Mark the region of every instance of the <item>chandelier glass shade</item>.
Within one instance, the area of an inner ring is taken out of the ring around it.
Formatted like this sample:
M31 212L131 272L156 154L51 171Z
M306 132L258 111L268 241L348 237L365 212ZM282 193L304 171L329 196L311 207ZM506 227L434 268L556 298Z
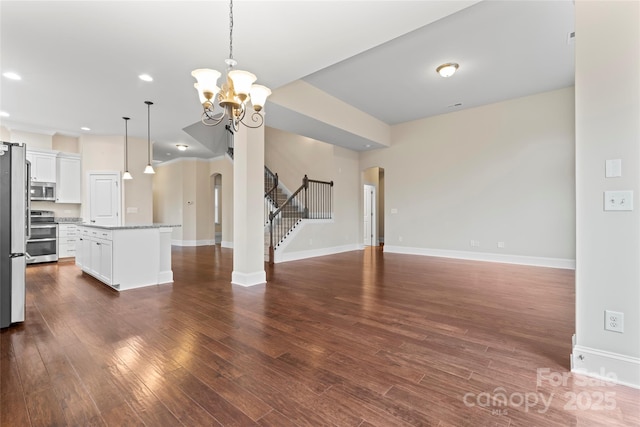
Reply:
M267 97L272 93L269 88L253 83L258 79L255 75L247 71L233 69L238 64L233 58L232 36L233 32L233 1L230 0L230 29L230 49L229 58L225 60L227 67L225 80L221 87L217 86L218 79L223 75L219 71L211 69L195 69L191 74L197 81L194 86L198 93L199 99L203 107L203 111L201 119L202 123L208 126L214 126L219 124L227 117L229 125L237 132L241 123L250 128L260 127L264 121L263 116L259 113L263 108ZM250 102L253 109L250 116L251 122L244 121Z

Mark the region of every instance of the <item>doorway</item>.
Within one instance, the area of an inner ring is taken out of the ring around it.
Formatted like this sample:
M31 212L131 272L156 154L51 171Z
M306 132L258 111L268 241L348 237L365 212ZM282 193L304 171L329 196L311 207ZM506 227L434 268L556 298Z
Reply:
M363 242L365 246L383 246L385 233L384 222L385 208L384 169L380 167L372 167L364 170L362 174L362 181L364 186L363 203L363 222L364 226L363 235Z
M375 246L377 241L376 234L376 190L374 185L365 184L363 197L364 201L364 213L363 217L364 229L363 234L364 240L363 242L365 246Z

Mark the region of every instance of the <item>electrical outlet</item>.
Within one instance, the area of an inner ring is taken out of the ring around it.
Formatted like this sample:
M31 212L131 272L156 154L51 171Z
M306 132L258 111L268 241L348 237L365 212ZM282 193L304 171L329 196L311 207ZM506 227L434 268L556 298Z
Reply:
M402 236L399 236L398 239L401 243L403 240Z
M499 241L501 242L497 242L497 247L500 248L505 248L505 242Z
M470 246L473 247L478 247L480 246L480 242L475 240L471 240L470 242Z
M618 312L607 310L605 312L605 330L622 333L624 332L624 315L622 312Z

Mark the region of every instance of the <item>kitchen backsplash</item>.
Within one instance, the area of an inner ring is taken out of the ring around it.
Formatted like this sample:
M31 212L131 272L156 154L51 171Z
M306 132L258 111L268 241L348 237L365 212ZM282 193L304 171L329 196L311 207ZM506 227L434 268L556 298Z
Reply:
M51 202L41 201L32 201L31 205L31 209L36 210L46 210L53 211L55 217L81 217L81 204L64 204Z

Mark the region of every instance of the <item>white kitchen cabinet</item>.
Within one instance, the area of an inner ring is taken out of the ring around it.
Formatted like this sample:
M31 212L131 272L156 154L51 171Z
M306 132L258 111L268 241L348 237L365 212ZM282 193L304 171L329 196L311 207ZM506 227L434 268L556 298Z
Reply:
M143 226L112 226L86 225L78 225L79 237L77 244L76 264L85 272L93 276L104 283L119 291L164 283L169 283L173 281L173 274L171 270L171 238L172 226L153 225Z
M113 257L112 246L111 242L105 240L100 242L101 250L100 259L97 273L98 277L97 278L103 282L109 285L113 285Z
M78 227L78 239L76 243L76 257L75 261L77 266L84 270L88 268L91 249L91 241L88 235L88 230L84 228Z
M108 285L112 286L113 270L113 261L112 244L111 240L112 236L110 231L105 231L87 228L83 226L78 226L79 236L76 248L76 263L82 270Z
M57 186L56 193L56 203L81 203L81 180L82 176L81 163L81 159L79 155L66 153L58 153L56 160L57 179L56 182Z
M59 258L67 258L76 256L76 247L78 239L78 232L76 224L68 224L62 223L59 224L58 241L58 252Z
M31 181L34 182L56 183L57 178L56 173L56 152L49 152L28 150L26 156L31 164Z

